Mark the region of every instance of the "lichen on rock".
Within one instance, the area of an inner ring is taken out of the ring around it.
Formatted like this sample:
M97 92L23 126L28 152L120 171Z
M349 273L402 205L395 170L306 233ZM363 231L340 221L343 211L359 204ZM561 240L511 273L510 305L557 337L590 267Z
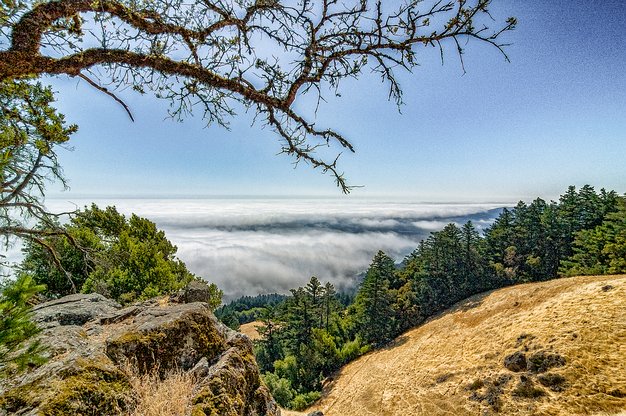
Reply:
M208 305L200 302L184 304L146 302L123 309L117 304L97 295L74 295L37 306L34 318L45 325L39 339L47 347L48 362L31 372L5 381L0 387L0 415L49 416L72 415L105 415L128 414L137 404L137 396L130 381L129 364L140 373L158 372L164 376L173 370L194 373L196 382L192 399L194 416L210 415L231 416L278 416L280 412L267 390L261 383L250 340L242 334L235 333L217 321Z

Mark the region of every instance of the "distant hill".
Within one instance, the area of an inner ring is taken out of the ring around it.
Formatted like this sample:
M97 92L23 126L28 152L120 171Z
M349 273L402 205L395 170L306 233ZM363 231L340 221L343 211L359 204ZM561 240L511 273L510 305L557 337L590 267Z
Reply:
M307 411L320 410L327 416L386 415L626 415L626 276L600 276L567 278L510 287L472 297L437 317L397 338L391 346L368 354L346 366L326 388L324 396L318 404ZM294 412L283 412L288 415L298 415Z

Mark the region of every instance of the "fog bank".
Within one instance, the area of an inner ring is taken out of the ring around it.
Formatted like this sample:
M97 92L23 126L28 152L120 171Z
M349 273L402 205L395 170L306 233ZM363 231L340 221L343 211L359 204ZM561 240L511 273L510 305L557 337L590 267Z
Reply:
M302 285L314 274L323 281L330 281L339 289L353 287L358 275L366 269L375 253L381 249L398 261L411 252L420 240L451 222L461 224L471 219L479 230L491 223L499 211L499 204L434 204L322 199L279 199L143 199L95 200L99 206L114 205L124 214L136 213L155 222L178 247L178 254L192 272L216 284L224 291L226 299L262 293L281 292ZM47 203L52 210L65 210L72 207L67 201L53 200ZM73 204L80 208L92 201L74 199Z

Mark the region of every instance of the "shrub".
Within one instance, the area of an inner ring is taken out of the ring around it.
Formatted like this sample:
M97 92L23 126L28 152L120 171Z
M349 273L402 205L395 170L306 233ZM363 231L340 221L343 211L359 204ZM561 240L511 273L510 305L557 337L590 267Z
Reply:
M32 274L36 282L47 285L46 296L59 297L78 291L99 293L123 303L129 303L171 293L183 287L197 277L188 271L184 263L175 256L177 249L156 226L150 220L133 215L128 219L113 207L101 209L94 204L89 208L85 208L74 215L66 229L72 241L65 236L48 237L45 242L52 250L55 255L38 244L30 243L24 247L25 258L22 264L23 269ZM221 303L221 292L217 291L219 298L216 303Z
M343 364L347 363L366 353L370 350L370 345L363 345L361 340L358 337L352 341L346 342L342 347L339 353L340 359Z
M543 386L547 387L556 392L563 391L566 380L562 375L551 373L547 373L538 376L537 379Z
M42 364L44 360L40 355L42 349L39 343L35 342L28 344L29 340L40 331L36 324L31 321L31 307L29 303L33 297L45 288L40 285L36 285L30 275L20 275L15 281L8 284L3 288L0 297L0 377L15 371L21 371L30 366Z
M295 390L292 389L290 381L284 378L282 378L272 373L265 373L262 377L262 379L266 386L267 386L276 402L283 407L289 407L291 403L290 403L296 394Z
M316 391L312 391L305 394L298 394L292 401L290 407L291 409L299 411L304 409L308 407L316 401L321 397L321 393Z
M512 394L517 397L534 399L545 395L545 391L535 386L531 379L525 376L521 376L520 381L517 386L513 389Z

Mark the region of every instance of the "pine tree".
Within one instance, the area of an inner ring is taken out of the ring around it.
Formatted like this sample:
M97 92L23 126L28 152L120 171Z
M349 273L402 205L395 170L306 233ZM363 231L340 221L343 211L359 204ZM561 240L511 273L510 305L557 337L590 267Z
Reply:
M463 288L464 296L468 296L481 290L485 290L486 286L483 280L483 262L481 252L481 237L471 221L469 221L461 227L461 241L463 248Z
M577 233L573 242L573 255L563 262L562 273L569 276L578 275L609 274L626 273L626 199L622 198L620 202L618 211L607 215L605 221L600 225L592 229L584 230Z
M334 286L328 281L324 286L322 301L323 313L323 321L324 327L327 331L329 330L330 320L331 315L337 308L337 301L335 297L336 293Z
M46 296L58 297L77 292L96 292L124 303L128 303L174 292L196 278L176 256L177 249L156 226L152 221L135 215L128 218L118 212L115 207L100 208L94 204L74 213L66 229L67 235L47 237L44 243L52 250L44 250L40 244L29 243L23 250L25 255L22 268L33 275L35 282L46 285ZM221 302L222 292L211 283L212 298L211 307L217 307Z
M381 345L393 338L395 334L393 330L394 326L393 318L395 313L392 307L393 299L389 287L389 283L395 272L395 266L393 260L380 250L375 256L367 272L361 287L356 297L354 307L358 331L365 342L375 345Z
M311 302L311 314L314 321L314 325L320 328L323 327L323 313L322 300L324 288L318 278L314 276L312 276L307 284L305 288L306 293L310 296Z
M290 340L289 347L296 356L299 354L299 344L310 345L311 339L311 333L314 325L317 321L316 317L313 313L314 309L311 297L303 287L295 289L291 289L292 297L287 302L287 314L286 319L289 324Z
M30 366L41 364L45 360L41 357L42 347L38 342L28 342L40 331L36 324L30 320L32 316L30 302L33 297L45 288L41 285L36 285L30 276L24 274L19 276L17 280L4 287L0 296L0 377L15 371L20 371Z
M274 305L268 305L263 308L261 319L263 325L258 328L258 331L261 336L261 340L259 341L256 355L258 363L262 371L274 371L274 362L283 358L280 333L281 324L278 322L277 309Z

